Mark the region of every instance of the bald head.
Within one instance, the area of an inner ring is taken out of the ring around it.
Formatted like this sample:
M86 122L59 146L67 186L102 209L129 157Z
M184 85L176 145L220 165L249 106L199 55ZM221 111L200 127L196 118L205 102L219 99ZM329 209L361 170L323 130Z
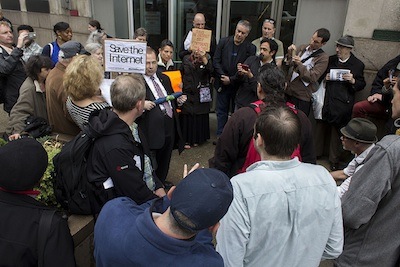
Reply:
M196 13L195 17L194 15L193 26L194 28L203 29L205 28L205 18L204 14L200 13Z

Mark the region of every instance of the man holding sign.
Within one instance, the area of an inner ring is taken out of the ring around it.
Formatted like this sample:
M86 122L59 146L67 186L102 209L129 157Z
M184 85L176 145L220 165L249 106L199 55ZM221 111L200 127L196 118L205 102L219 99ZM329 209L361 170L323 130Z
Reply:
M194 17L193 24L193 28L192 30L191 30L185 35L183 39L183 43L179 52L179 56L182 61L185 55L190 55L193 49L191 49L192 40L193 34L193 29L200 29L204 29L209 30L206 26L206 22L204 14L200 13L196 13ZM209 43L209 49L208 51L204 50L205 52L209 52L210 56L213 57L216 47L216 41L215 37L211 34L211 37Z

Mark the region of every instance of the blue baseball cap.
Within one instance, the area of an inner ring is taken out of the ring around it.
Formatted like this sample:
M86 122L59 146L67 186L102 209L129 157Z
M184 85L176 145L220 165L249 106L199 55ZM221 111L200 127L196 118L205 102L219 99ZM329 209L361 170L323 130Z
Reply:
M226 214L233 199L233 189L228 176L219 170L207 168L202 168L194 171L188 175L178 184L172 194L170 205L171 213L180 226L190 231L195 232L202 230L214 225ZM187 219L183 219L178 213L184 215Z

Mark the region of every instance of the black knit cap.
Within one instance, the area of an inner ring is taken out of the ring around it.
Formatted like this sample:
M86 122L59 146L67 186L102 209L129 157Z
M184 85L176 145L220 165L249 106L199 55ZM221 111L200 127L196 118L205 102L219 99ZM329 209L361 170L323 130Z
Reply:
M12 191L21 191L33 189L33 188L39 181L43 175L48 165L48 158L47 153L43 147L39 142L32 138L25 137L17 140L11 141L2 147L0 147L0 161L2 165L0 169L0 187Z

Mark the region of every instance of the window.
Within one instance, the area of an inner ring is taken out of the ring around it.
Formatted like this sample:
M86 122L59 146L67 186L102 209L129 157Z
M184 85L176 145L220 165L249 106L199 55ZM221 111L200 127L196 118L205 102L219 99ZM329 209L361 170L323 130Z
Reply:
M48 0L26 0L26 7L28 12L35 12L46 13L50 13L49 4Z
M16 10L20 11L20 5L19 1L13 0L2 0L0 1L2 9L11 10Z

